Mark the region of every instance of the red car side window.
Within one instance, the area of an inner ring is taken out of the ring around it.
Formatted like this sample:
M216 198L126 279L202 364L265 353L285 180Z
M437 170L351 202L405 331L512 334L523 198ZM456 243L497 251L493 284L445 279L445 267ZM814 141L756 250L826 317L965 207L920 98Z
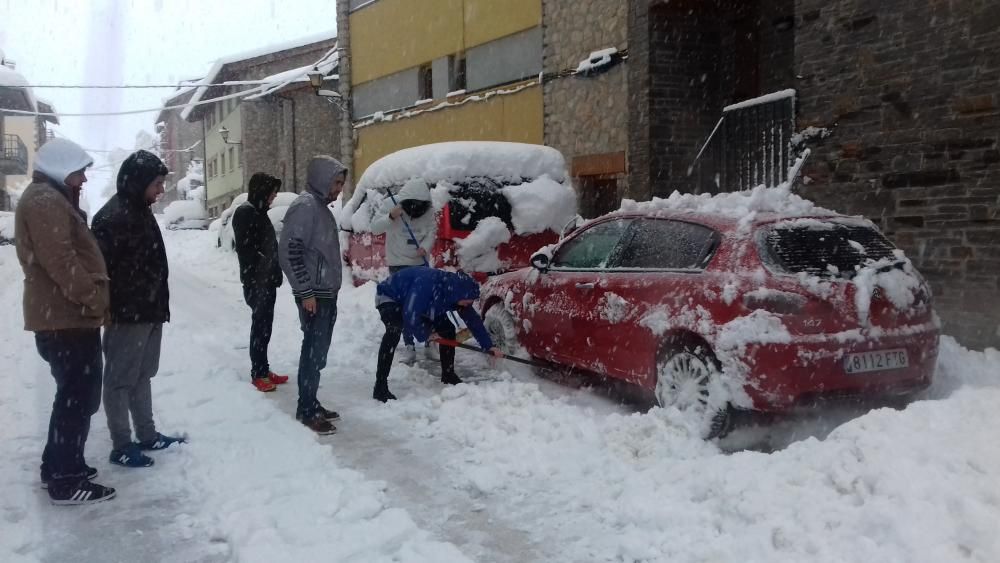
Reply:
M614 267L621 268L648 269L702 269L716 246L717 235L712 229L693 223L660 219L643 219L634 222Z
M618 219L597 224L584 230L561 246L557 251L552 262L552 268L575 269L591 269L606 268L619 242L632 220L628 219Z

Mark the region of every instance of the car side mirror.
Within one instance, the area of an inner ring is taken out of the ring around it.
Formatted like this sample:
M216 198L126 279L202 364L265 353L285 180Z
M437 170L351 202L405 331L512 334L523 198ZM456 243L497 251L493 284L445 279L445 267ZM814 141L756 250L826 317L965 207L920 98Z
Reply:
M550 261L549 255L543 252L540 252L533 255L530 260L531 265L536 269L543 272L547 271L549 267Z

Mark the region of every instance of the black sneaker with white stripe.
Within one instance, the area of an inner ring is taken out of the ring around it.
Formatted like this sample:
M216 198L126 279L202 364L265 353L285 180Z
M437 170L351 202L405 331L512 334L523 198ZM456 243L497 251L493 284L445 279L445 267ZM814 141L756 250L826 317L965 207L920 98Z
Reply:
M92 504L109 500L115 497L116 493L115 489L103 486L86 480L82 480L75 486L64 487L54 486L50 486L48 491L52 505L79 505Z

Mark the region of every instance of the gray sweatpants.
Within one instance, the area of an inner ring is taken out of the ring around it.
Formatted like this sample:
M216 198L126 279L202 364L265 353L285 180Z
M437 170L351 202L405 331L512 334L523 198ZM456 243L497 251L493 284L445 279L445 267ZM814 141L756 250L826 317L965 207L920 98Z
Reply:
M103 401L114 450L123 448L131 442L129 414L134 424L137 441L151 441L157 438L152 411L150 380L158 371L162 333L162 323L140 323L136 324L113 324L104 329L103 346L105 356Z

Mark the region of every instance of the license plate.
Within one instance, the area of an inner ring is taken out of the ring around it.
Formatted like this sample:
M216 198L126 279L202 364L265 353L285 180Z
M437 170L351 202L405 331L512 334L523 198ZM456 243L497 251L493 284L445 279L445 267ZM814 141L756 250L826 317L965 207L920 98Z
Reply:
M848 354L844 360L844 369L847 374L851 374L898 369L908 367L908 355L906 349L892 349Z

